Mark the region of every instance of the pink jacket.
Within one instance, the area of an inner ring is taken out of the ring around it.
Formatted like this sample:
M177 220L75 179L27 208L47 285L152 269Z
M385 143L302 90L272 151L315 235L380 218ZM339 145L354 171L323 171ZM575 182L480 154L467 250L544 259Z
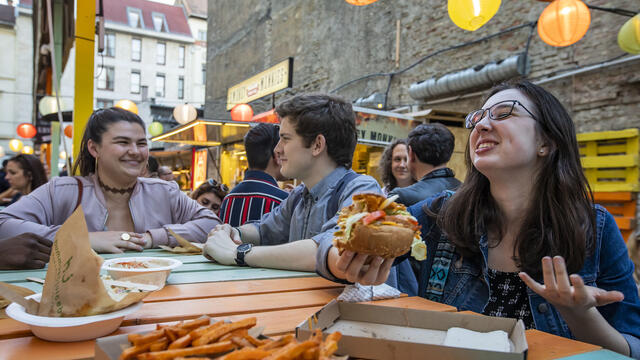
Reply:
M173 237L168 235L167 228L193 242L206 242L208 232L221 223L218 217L210 210L201 206L195 201L180 191L176 183L150 178L139 178L131 196L129 204L135 231L139 233L150 232L154 247L161 245L176 246L177 242ZM0 239L4 239L24 233L33 233L53 241L58 228L72 214L78 201L78 183L74 177L56 177L10 206L0 212ZM102 190L98 184L94 175L84 177L76 177L83 183L83 189L81 202L89 232L104 231L108 215Z

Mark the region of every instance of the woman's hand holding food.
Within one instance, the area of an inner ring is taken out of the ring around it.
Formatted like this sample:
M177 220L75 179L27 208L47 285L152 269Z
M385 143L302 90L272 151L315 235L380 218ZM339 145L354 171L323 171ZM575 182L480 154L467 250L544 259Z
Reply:
M147 240L145 239L143 234L138 234L130 232L114 231L106 231L102 232L93 232L89 233L89 238L93 249L99 253L121 253L128 250L141 251L145 245ZM123 234L127 234L129 236L123 236Z
M541 284L532 279L529 275L524 272L520 272L520 277L532 290L552 304L565 316L578 316L583 315L596 307L605 305L623 300L624 296L620 291L609 291L594 287L585 285L583 279L577 274L568 275L564 259L558 255L553 258L547 257L542 258L542 267L544 284Z
M233 241L228 232L223 229L212 231L209 235L207 241L204 246L203 250L205 257L224 265L236 265L235 261L238 244Z

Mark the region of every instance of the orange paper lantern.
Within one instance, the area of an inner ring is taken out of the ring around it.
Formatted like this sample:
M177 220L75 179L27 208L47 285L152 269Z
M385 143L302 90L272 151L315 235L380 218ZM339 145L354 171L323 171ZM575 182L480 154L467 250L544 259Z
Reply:
M253 115L253 111L251 107L247 104L238 104L233 107L231 111L231 119L235 121L243 121L247 122L252 120Z
M590 24L590 12L587 6L581 0L555 0L547 6L541 14L538 21L538 31L539 35L544 42L552 46L561 47L572 45L581 39L586 33Z
M373 3L377 1L378 0L344 0L348 3L352 5L361 6L367 5Z
M22 123L18 125L17 129L17 133L20 137L25 138L33 138L36 134L37 133L36 129L34 125L30 123Z
M64 133L68 138L72 138L73 134L73 126L71 125L67 125L64 129Z

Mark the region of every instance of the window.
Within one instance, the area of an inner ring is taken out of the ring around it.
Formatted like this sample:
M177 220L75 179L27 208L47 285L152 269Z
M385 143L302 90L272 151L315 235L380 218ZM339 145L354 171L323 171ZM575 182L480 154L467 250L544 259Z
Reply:
M180 45L178 51L179 49L178 59L179 67L183 68L185 65L185 47Z
M206 84L206 64L202 64L202 84Z
M104 54L108 57L115 57L115 34L111 33L107 33L105 36L105 42L106 42L105 47L106 53Z
M155 88L155 92L156 96L161 98L166 96L165 95L165 75L163 74L158 74L156 75Z
M198 33L197 40L201 41L205 41L206 43L207 37L207 31L205 30L198 30Z
M136 38L132 38L132 47L131 54L132 52L131 59L134 61L141 61L141 39Z
M178 81L178 97L179 99L183 99L184 97L184 78L183 76L179 76Z
M103 99L97 99L96 104L96 108L99 109L109 108L113 106L113 100Z
M100 72L98 79L98 89L105 90L109 90L114 91L114 67L104 67L98 71Z
M168 29L166 21L165 15L160 13L152 13L153 26L154 26L155 31L162 32L168 32Z
M142 13L140 9L127 7L127 11L129 26L136 28L144 28L144 22L142 17Z
M163 65L165 64L166 52L166 44L164 43L159 42L157 43L156 52L156 60L157 64Z
M132 93L139 94L140 92L140 85L141 75L139 70L132 70L131 72L130 85L130 92Z

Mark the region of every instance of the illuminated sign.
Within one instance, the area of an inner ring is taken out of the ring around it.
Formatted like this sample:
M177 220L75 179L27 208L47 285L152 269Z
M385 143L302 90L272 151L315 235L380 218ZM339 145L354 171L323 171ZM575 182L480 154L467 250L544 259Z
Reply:
M293 58L287 58L287 59L268 69L238 84L233 86L228 89L227 102L226 109L229 110L238 104L248 103L252 101L271 94L286 88L291 87L292 83L293 63Z

